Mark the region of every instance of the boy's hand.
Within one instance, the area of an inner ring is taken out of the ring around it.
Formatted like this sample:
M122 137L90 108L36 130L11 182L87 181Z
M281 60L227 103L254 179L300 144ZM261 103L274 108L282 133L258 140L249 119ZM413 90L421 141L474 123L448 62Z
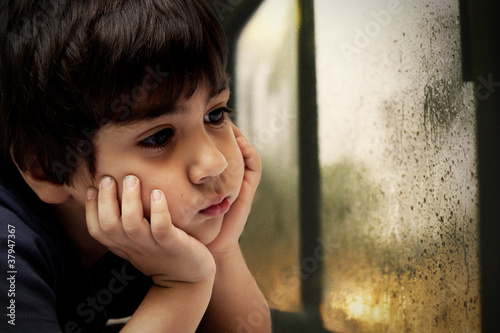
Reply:
M104 245L111 251L130 262L145 275L152 277L155 284L164 287L169 287L171 282L200 282L212 277L215 273L215 263L211 254L203 244L172 224L165 196L160 190L154 190L151 195L151 214L150 223L144 218L139 178L132 176L128 176L124 179L121 216L117 196L117 189L115 181L110 177L105 177L101 179L99 191L89 187L86 205L86 218L90 235Z
M206 246L214 256L227 254L239 249L238 240L242 233L250 211L255 192L259 184L262 170L260 157L257 152L238 128L232 123L232 128L243 157L245 165L244 177L239 194L229 210L224 217L221 231L214 241Z

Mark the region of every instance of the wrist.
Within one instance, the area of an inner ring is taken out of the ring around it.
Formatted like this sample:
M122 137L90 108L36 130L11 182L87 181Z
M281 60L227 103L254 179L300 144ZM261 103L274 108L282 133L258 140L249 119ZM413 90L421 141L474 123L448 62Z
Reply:
M221 264L238 259L243 259L243 256L239 245L238 243L233 246L226 248L224 251L212 252L212 255L214 259L217 266L218 268Z
M197 287L199 286L203 288L203 286L210 286L210 289L213 285L215 280L215 270L213 273L206 277L200 280L194 281L183 281L169 280L164 277L152 277L154 287L161 288L169 289L174 288L186 288Z
M213 259L209 269L205 270L203 275L191 276L187 279L174 279L171 275L167 275L159 274L151 276L153 282L155 286L166 288L171 288L184 286L195 285L213 285L216 273L216 265Z
M214 281L212 277L201 281L193 282L171 281L166 282L162 280L161 285L153 285L139 307L136 310L127 324L121 332L129 332L133 333L138 332L195 332L208 307L212 294Z

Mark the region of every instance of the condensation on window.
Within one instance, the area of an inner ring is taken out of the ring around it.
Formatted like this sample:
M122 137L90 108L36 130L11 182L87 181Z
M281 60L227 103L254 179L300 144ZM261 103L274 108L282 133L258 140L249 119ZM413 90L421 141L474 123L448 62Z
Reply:
M297 42L296 23L297 9L294 1L284 0L266 0L261 6L242 32L238 46L235 83L236 81L237 120L240 127L260 154L263 166L262 179L257 192L250 217L241 239L242 249L250 269L255 276L271 307L285 311L296 312L300 311L300 283L299 273L298 198L297 102Z
M319 258L324 266L321 313L326 329L339 332L480 332L477 171L475 131L475 98L472 84L463 82L461 75L460 18L457 1L443 0L315 0L320 152L322 183L322 238L323 256ZM300 274L301 265L298 253L298 218L296 121L297 107L296 29L297 13L295 1L266 0L243 33L238 47L237 82L238 121L261 154L264 168L263 178L242 242L245 255L271 306L283 311L300 312L299 286L306 276Z
M461 81L460 20L457 1L379 1L316 2L320 124L320 139L323 187L323 234L330 237L335 246L325 263L323 314L329 328L349 332L476 332L480 329L478 242L478 211L475 136L474 99L472 86Z

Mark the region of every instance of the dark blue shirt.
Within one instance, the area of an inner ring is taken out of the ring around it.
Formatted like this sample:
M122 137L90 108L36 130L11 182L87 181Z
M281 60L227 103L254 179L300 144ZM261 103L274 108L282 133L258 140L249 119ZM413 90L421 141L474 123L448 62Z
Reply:
M70 333L83 332L99 332L109 318L119 318L132 315L142 300L152 284L151 279L143 275L128 262L108 252L88 269L84 266L71 240L57 221L49 205L42 203L20 176L18 171L10 164L2 161L4 171L7 164L9 170L0 174L0 332L36 332L43 333L66 332Z

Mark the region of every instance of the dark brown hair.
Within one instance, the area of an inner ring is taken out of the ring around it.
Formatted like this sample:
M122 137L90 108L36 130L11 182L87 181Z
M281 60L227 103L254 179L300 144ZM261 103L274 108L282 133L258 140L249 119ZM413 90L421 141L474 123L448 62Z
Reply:
M159 116L180 99L191 97L201 80L206 80L215 92L227 87L227 78L225 73L227 52L225 36L217 20L202 0L81 0L77 1L57 0L15 0L0 3L0 47L2 54L0 61L0 148L7 154L12 150L12 157L22 170L28 170L35 161L47 175L55 177L62 183L70 184L73 169L84 160L91 175L95 175L95 158L92 140L94 133L106 122L126 123Z

